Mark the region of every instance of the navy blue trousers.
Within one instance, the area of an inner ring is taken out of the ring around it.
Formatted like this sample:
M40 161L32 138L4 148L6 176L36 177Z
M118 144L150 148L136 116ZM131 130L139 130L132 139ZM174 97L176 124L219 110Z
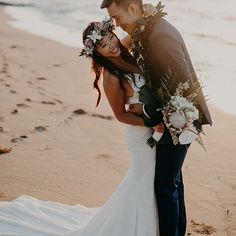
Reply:
M157 203L159 220L160 236L184 236L186 232L186 214L184 196L184 188L181 168L185 159L189 145L176 145L176 146L171 143L167 144L161 144L156 147L156 169L155 176L154 187Z

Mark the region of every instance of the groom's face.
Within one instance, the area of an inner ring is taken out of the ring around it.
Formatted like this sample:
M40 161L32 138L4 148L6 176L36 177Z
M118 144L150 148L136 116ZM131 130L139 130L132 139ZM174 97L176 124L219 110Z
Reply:
M115 20L117 28L118 27L120 27L129 34L133 33L138 26L136 23L137 20L141 17L142 13L137 5L130 3L126 9L124 8L120 5L117 5L114 1L107 9L108 12L110 16L111 17Z

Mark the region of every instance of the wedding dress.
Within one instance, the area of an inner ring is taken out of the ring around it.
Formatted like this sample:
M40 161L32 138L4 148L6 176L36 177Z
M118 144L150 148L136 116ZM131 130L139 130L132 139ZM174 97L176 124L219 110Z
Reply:
M151 149L146 143L151 134L151 130L145 127L126 125L126 140L131 157L131 162L129 170L121 183L105 204L105 205L99 208L89 208L79 205L72 206L49 201L42 201L28 196L22 195L13 201L9 202L0 202L0 236L13 236L64 236L159 236L157 210L154 192L155 154L155 148ZM135 74L135 83L131 80L129 80L134 92L132 97L128 101L129 104L138 102L138 93L139 89L145 82L142 76Z

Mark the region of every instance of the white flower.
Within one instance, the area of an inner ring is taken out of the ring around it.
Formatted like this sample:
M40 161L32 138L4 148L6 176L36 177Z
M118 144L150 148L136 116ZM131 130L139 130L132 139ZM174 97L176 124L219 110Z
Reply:
M186 110L186 108L189 108L193 106L193 104L186 99L186 98L179 95L175 95L177 96L172 96L170 101L170 105L174 107L178 112Z
M183 83L182 86L183 90L185 90L185 91L189 89L190 87L189 83L187 82Z
M186 116L189 121L193 121L198 119L199 117L199 112L196 108L192 110L187 110L185 113Z
M89 38L94 42L92 43L96 43L97 40L101 40L102 38L102 36L95 30L94 29L91 33L91 35L88 35L87 38Z
M85 47L84 50L86 56L92 55L93 53L93 49L89 47Z
M176 129L182 128L184 127L186 123L186 119L183 113L175 112L174 112L169 116L169 120L173 127L178 128Z
M145 17L154 16L157 12L157 11L156 7L151 4L144 4L143 6L143 10L144 14L143 12L143 17Z
M179 139L179 143L182 144L189 144L195 140L197 138L198 134L198 133L195 127L192 126L192 127L187 128L180 134Z

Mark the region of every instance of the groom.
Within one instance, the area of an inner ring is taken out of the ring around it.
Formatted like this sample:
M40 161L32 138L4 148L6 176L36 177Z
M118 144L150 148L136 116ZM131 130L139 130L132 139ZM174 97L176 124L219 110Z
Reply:
M129 34L132 35L134 48L132 50L138 64L143 68L146 79L150 81L153 88L157 90L161 85L160 81L162 77L169 73L170 71L177 74L181 74L184 81L190 80L193 83L197 81L197 77L192 64L184 42L179 32L169 23L163 17L162 11L156 12L151 10L150 15L146 17L146 21L141 21L143 18L143 4L142 0L103 0L100 8L107 8L108 13L115 21L117 27L120 27ZM160 236L184 236L186 231L186 215L184 199L184 189L181 170L189 145L174 145L170 138L161 140L156 149L156 157L155 192L158 208ZM201 89L198 94L200 119L199 120L200 126L206 124L213 124Z

